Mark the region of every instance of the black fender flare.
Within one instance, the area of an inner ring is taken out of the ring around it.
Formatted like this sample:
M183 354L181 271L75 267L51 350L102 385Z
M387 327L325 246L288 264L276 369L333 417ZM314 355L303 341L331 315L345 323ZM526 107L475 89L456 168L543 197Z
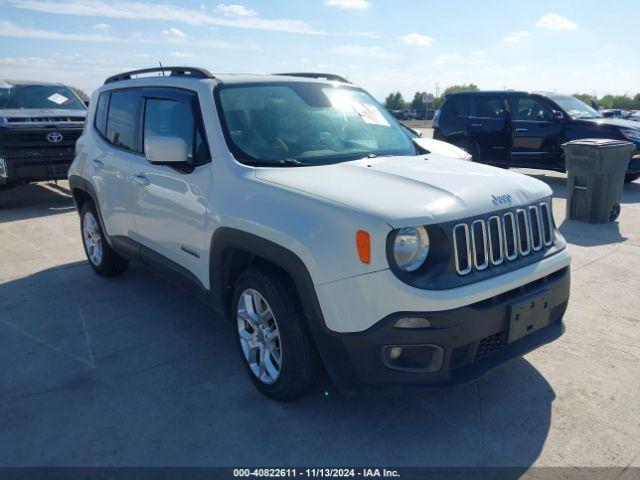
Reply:
M81 210L73 190L80 190L89 196L93 203L95 209L98 216L98 220L108 244L113 248L113 245L111 239L107 233L106 227L102 215L95 189L91 183L81 176L75 175L69 175L68 179L71 192L72 192L72 197L76 206L76 209L79 215Z
M225 283L225 253L230 249L237 249L270 262L286 272L293 282L298 294L308 328L327 371L332 380L341 391L348 391L358 387L359 383L352 367L347 352L339 334L331 331L327 328L311 276L304 262L293 252L271 241L247 232L227 227L220 227L214 232L210 249L210 277L211 301L214 309L225 312L225 291L228 287Z

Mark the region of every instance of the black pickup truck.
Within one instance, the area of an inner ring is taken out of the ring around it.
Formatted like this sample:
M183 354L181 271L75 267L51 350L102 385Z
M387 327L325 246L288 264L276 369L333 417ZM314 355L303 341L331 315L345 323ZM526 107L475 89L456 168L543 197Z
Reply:
M64 85L40 82L0 80L0 190L31 182L62 179L66 179L69 166L73 159L76 140L81 135L86 115L86 106L72 90Z
M450 94L434 118L434 138L454 144L470 153L475 161L499 166L535 168L564 171L565 165L562 144L571 140L587 138L606 138L624 140L634 143L636 147L631 156L625 180L630 182L640 178L640 124L633 121L603 117L600 113L573 96L553 93L534 93L515 91L473 91Z

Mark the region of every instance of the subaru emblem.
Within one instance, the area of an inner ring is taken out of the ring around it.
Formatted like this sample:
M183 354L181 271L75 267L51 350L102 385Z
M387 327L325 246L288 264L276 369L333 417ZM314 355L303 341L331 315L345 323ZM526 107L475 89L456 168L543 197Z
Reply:
M47 140L52 143L58 143L62 141L63 140L63 136L60 132L56 131L53 131L47 134Z

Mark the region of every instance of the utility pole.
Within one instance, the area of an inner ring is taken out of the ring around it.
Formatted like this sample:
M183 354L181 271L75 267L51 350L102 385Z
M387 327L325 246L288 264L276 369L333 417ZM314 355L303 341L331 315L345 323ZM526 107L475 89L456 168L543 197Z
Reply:
M437 99L440 95L439 96L440 89L439 84L436 80L435 89L435 96Z

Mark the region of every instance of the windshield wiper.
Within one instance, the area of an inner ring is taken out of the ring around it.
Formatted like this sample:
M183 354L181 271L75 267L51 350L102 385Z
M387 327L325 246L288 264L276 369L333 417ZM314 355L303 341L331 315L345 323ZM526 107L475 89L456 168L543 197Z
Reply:
M283 164L281 165L292 167L306 166L310 165L293 158L284 158L278 160L278 163Z

